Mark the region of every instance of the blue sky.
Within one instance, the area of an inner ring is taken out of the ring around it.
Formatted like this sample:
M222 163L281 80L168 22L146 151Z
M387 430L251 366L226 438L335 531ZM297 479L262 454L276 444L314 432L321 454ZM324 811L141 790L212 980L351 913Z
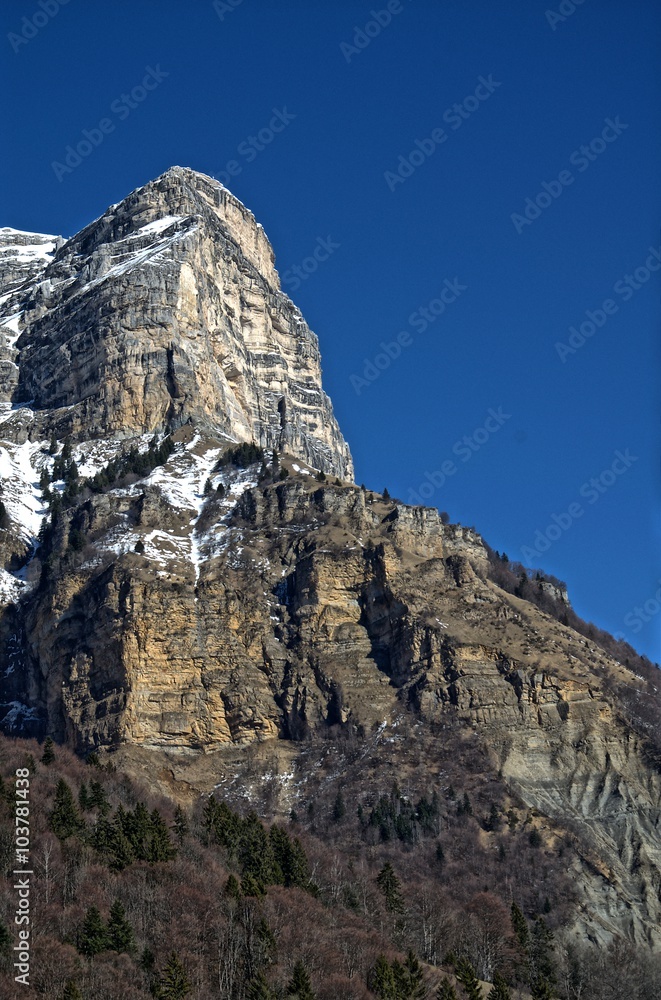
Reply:
M357 480L407 500L416 496L480 531L492 546L566 579L576 611L659 660L661 564L659 558L659 326L661 242L660 14L648 0L573 3L395 0L389 3L135 0L107 4L6 1L1 9L4 125L0 225L70 235L134 188L176 163L216 175L255 212L273 243L283 284L320 338L326 386L355 458ZM105 118L113 125L81 163L65 173L54 166Z

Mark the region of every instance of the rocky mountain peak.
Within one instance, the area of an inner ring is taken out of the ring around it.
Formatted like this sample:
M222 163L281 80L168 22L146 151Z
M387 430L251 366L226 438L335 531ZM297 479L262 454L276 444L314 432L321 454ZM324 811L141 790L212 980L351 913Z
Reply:
M5 419L0 434L13 442L68 436L74 441L134 438L144 434L163 433L189 422L209 434L233 441L254 441L264 449L285 452L323 471L349 479L354 475L350 454L322 388L318 341L291 300L281 290L270 243L254 217L221 183L187 168L173 167L123 200L67 241L35 235L20 253L21 241L7 230L8 251L0 252L0 268L6 256L6 293L0 308L0 362L12 370L4 386Z

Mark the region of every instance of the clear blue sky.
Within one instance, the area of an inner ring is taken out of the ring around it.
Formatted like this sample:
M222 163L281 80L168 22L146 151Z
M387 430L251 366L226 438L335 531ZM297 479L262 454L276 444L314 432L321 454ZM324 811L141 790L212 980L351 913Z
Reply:
M4 132L0 225L70 235L134 188L178 163L221 177L268 231L285 284L321 341L325 383L355 458L357 480L407 500L432 477L423 499L480 531L493 546L566 579L577 611L659 660L661 563L659 559L659 313L661 278L649 247L661 252L660 13L649 0L587 0L562 20L547 14L561 3L404 0L400 3L296 2L171 0L94 3L8 0L1 6ZM114 127L79 165L58 179L52 165L106 117ZM317 249L328 258L297 284L291 272ZM556 347L585 322L591 335L571 353ZM269 131L275 108L288 123ZM525 559L537 540L547 552ZM632 610L648 601L645 623ZM150 66L149 92L140 88Z

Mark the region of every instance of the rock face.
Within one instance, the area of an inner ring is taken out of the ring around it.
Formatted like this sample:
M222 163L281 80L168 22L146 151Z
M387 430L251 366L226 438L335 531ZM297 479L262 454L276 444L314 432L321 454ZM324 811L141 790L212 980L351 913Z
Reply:
M0 434L13 441L69 436L75 441L160 433L191 421L206 430L288 453L325 472L351 480L353 473L350 454L322 388L318 342L291 301L280 289L272 248L253 215L218 182L188 169L173 168L110 209L68 242L2 230L8 248L0 253L0 277L11 294L2 305L5 325L4 363L17 366L5 386L5 402L31 409L31 427L15 417L5 422ZM29 253L22 242L33 239Z
M0 459L8 521L0 530L6 569L0 576L0 668L3 678L0 723L7 733L51 734L81 750L113 750L131 764L148 755L150 772L167 772L201 791L213 788L228 765L244 781L248 754L258 747L287 745L292 759L330 731L349 732L364 740L404 716L418 722L429 760L449 719L488 750L492 781L503 781L558 834L576 842L566 861L581 895L576 930L603 945L618 934L661 949L661 776L644 735L627 724L614 691L620 684L641 700L646 684L599 648L534 605L500 590L488 577L488 549L473 530L443 523L435 510L405 505L353 486L350 456L320 386L317 340L279 288L270 245L250 214L216 182L176 167L123 201L69 242L3 230L5 401ZM29 559L46 507L37 479L55 466L47 446L51 432L70 435L80 476L91 476L131 442L144 451L151 436L171 432L175 450L158 466L66 500L33 559ZM252 441L279 450L284 471L217 464L230 441ZM338 475L344 482L318 481L315 469Z

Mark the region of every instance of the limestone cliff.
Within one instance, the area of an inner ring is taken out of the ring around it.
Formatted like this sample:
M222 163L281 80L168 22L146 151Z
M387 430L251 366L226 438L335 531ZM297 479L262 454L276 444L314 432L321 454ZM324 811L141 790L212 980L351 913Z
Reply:
M4 383L2 400L25 412L10 414L0 429L2 436L17 443L47 439L52 432L79 441L161 432L188 422L239 441L254 441L265 448L285 451L324 471L352 479L352 460L322 388L318 341L292 302L280 289L272 248L253 215L216 180L177 166L117 204L67 242L3 230L4 254L0 243L0 277L6 288L0 320L5 345L0 360L12 373ZM28 254L23 242L32 239Z

